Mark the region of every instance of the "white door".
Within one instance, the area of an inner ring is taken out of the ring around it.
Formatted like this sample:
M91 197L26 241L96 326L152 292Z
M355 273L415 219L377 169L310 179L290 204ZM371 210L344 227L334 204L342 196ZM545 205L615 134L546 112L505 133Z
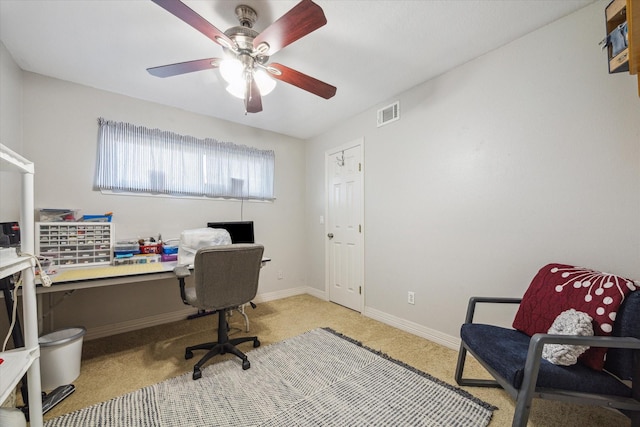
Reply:
M363 308L364 295L363 206L363 140L358 140L342 147L328 151L326 155L327 196L326 222L327 284L330 300L351 309L361 312Z

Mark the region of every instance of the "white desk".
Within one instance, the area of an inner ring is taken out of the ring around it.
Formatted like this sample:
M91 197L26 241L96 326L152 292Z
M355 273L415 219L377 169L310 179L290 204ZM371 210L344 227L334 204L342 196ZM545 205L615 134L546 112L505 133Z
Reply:
M80 289L116 285L166 279L175 279L175 275L173 271L177 264L174 260L173 262L161 262L142 264L118 265L120 266L106 265L83 267L72 267L59 269L57 273L49 276L53 282L52 286L48 287L38 286L35 291L40 294Z
M83 267L69 267L59 269L57 273L50 275L53 283L50 287L37 286L36 290L39 300L38 308L39 330L43 330L42 302L43 294L50 294L56 292L69 292L74 290L152 281L167 279L177 280L173 270L177 265L177 261L171 262L161 262L140 264L87 266ZM272 259L263 257L262 262L262 267ZM248 328L248 319L242 310L244 317ZM53 309L50 305L49 310Z
M159 262L153 263L120 265L116 266L106 265L83 267L71 267L59 269L57 273L49 276L54 283L49 287L37 286L36 292L40 294L115 285L176 278L173 270L177 265L177 261L171 262ZM272 259L262 258L262 267Z

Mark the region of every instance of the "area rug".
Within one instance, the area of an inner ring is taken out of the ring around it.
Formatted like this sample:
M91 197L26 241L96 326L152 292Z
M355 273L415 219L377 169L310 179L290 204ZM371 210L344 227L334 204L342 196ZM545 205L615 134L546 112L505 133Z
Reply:
M188 373L48 421L45 427L99 427L294 426L467 426L471 427L488 425L495 407L474 397L468 393L371 349L330 329L316 329L286 340L248 352L251 368L243 372L239 359L210 364L202 372L202 378L194 382Z

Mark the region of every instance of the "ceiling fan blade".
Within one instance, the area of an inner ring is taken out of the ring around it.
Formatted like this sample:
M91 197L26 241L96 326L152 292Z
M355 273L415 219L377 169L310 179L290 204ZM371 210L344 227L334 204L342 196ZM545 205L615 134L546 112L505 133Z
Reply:
M232 40L221 31L197 13L180 1L178 0L150 0L152 1L191 26L215 42L225 47L232 47L236 44Z
M149 68L146 70L151 74L155 76L164 78L182 74L205 70L208 69L217 68L221 59L217 58L207 58L205 59L195 60Z
M261 95L255 79L251 78L251 80L247 82L247 88L245 92L245 109L247 113L257 113L263 111L261 99Z
M254 39L253 45L256 49L260 43L265 42L269 45L269 50L264 54L272 55L286 46L305 36L326 24L327 21L322 8L310 0L303 0L264 30Z
M282 72L279 75L269 71L269 75L274 78L293 85L326 99L329 99L336 94L337 88L333 86L283 65L281 64L273 63L266 66L267 70L274 68Z

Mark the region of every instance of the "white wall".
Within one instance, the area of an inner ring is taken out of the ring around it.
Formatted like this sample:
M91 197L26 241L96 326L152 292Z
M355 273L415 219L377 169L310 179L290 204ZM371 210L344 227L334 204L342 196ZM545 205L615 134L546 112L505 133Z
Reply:
M606 54L597 46L604 33L603 0L571 15L345 121L343 125L307 143L307 231L310 248L308 285L321 292L325 291L324 259L325 231L317 219L324 214L324 151L362 136L365 140L365 313L429 336L443 334L457 338L470 295L521 296L539 267L549 262L560 262L589 267L640 279L640 103L635 76L607 74ZM402 120L377 129L376 110L399 98ZM486 315L510 324L512 311ZM415 306L407 305L407 291L415 291Z
M0 143L20 154L22 153L22 82L21 71L2 42L0 43ZM20 192L20 176L14 173L0 172L0 180L4 183L0 187L0 222L19 221L19 204L9 202L18 199Z
M275 151L276 159L275 192L277 200L272 203L260 202L244 202L243 219L255 221L256 241L265 244L265 254L273 260L261 273L259 294L290 294L292 289L305 290L303 204L299 203L304 197L304 142L297 139L219 120L31 73L25 72L23 76L24 88L24 155L35 163L37 170L35 181L35 208L78 208L85 214L101 214L113 210L117 239L123 239L161 235L166 239L178 236L183 229L205 227L209 220L240 220L241 202L235 201L183 199L106 195L92 190L95 163L98 117L177 132L201 138L208 137ZM169 280L165 282L78 291L55 309L54 328L77 324L96 329L111 323L131 322L138 318L152 318L164 312L173 312L184 308L178 296L177 281ZM277 279L277 271L283 271L284 279ZM54 301L62 296L54 295Z

